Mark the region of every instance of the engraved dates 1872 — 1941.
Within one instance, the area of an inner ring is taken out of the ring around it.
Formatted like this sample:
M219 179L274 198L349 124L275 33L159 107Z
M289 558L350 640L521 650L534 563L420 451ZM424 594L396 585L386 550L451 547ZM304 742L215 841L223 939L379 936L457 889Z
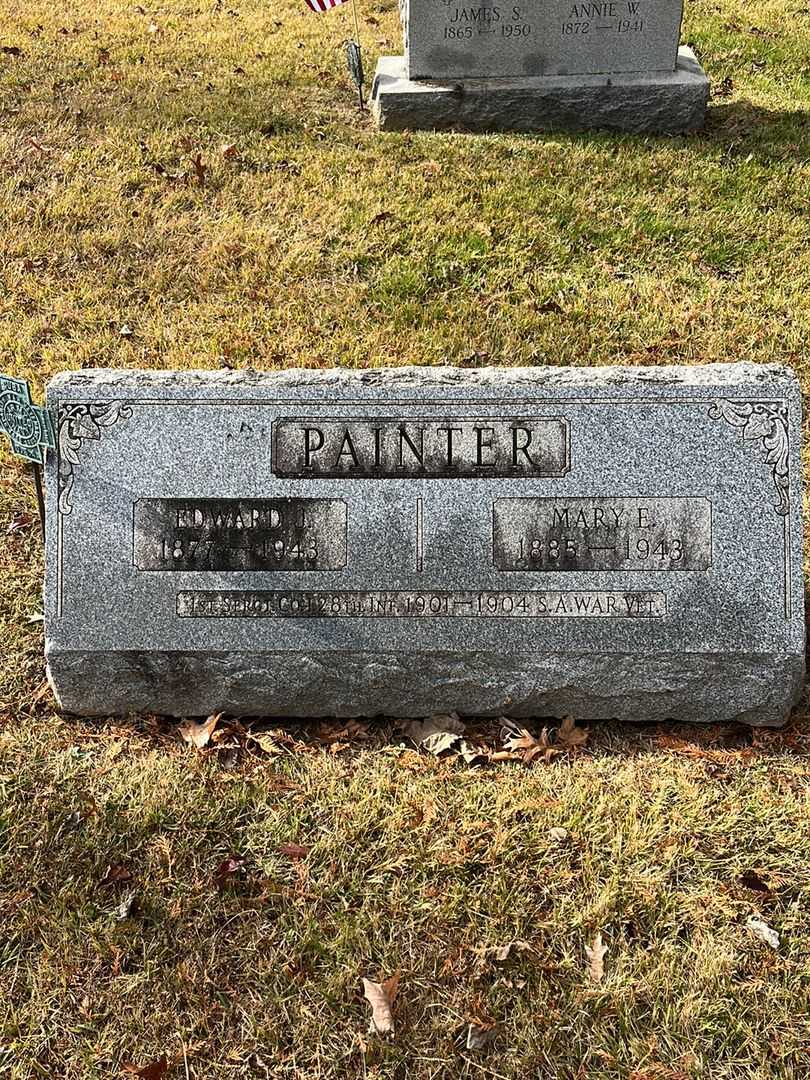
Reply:
M569 421L556 417L524 419L441 417L414 420L393 420L389 418L368 418L344 421L321 418L281 419L273 424L273 473L279 477L364 479L521 477L561 477L569 470Z
M279 498L226 500L200 499L142 499L134 504L134 563L137 569L147 571L246 571L337 570L346 566L347 536L347 510L344 500Z
M711 566L711 504L707 498L520 498L495 500L493 508L493 562L498 570L551 572L560 571L703 571Z

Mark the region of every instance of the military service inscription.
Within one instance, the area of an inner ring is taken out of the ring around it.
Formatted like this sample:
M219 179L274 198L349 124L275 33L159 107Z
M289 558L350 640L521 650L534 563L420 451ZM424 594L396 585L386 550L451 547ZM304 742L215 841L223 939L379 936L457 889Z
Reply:
M412 591L377 592L325 591L252 591L199 590L180 592L177 597L177 615L188 618L409 618L472 617L503 618L662 618L666 613L666 595L660 592L630 592L585 590L528 592Z

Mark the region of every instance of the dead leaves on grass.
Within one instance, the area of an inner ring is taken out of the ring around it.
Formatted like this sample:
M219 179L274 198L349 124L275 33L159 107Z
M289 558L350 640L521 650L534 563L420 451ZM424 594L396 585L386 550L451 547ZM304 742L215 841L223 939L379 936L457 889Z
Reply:
M208 717L204 722L198 723L192 720L183 721L178 728L181 738L188 744L197 749L204 749L210 742L216 726L224 714L218 713Z
M437 756L454 747L460 741L460 737L466 727L455 712L448 714L439 714L422 720L406 722L404 726L404 733L425 751Z
M357 745L385 746L391 744L392 732L398 730L414 742L421 752L443 759L458 757L468 766L514 762L531 765L538 761L549 762L564 754L577 751L588 742L589 729L578 727L573 717L566 715L558 727L543 727L536 733L528 726L505 717L493 721L465 722L455 713L438 714L418 720L398 720L379 723L357 719L289 723L284 727L253 730L249 721L243 722L219 712L200 722L190 719L182 721L175 730L184 743L198 751L218 750L225 771L236 769L245 753L253 749L272 757L290 753L315 753L324 751L337 755ZM402 765L408 765L407 755L402 755ZM413 755L414 767L420 758Z
M168 1060L165 1054L157 1060L143 1067L139 1067L132 1064L125 1064L122 1070L126 1073L140 1077L143 1080L162 1080L169 1068Z
M113 863L109 865L104 877L98 882L99 888L116 888L131 883L133 879L131 871L124 865L120 863Z
M574 718L570 715L564 717L558 729L543 727L537 735L509 718L503 718L501 737L505 750L509 757L499 754L496 760L520 760L527 766L539 759L547 763L560 755L584 746L587 742L589 734L588 729L578 727Z
M278 844L276 849L278 853L287 857L292 861L298 861L304 859L309 855L311 848L307 846L292 842Z
M467 764L519 761L528 766L539 760L547 762L564 753L578 749L586 744L589 734L588 729L578 727L572 716L565 716L558 728L543 727L537 735L517 722L505 717L500 718L500 747L487 744L479 738L463 738L468 728L456 713L434 715L423 720L402 722L403 733L413 740L420 749L437 756L450 752L459 754Z
M24 532L30 528L34 521L33 515L24 511L19 511L13 517L6 530L6 535L12 535Z
M609 949L604 945L601 932L595 935L592 946L586 946L585 951L586 957L588 961L588 974L590 982L594 984L600 984L604 977L604 958Z
M364 997L370 1004L372 1011L369 1027L369 1034L382 1036L390 1039L394 1037L394 1030L393 1008L398 992L401 973L397 972L382 983L363 978Z
M239 856L231 855L221 862L216 869L213 876L217 889L222 890L229 884L232 883L245 864L245 859Z

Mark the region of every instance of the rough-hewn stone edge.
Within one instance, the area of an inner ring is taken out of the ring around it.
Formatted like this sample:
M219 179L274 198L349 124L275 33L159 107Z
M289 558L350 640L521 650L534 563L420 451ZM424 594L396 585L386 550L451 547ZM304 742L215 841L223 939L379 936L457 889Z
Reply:
M446 366L410 366L397 368L312 370L291 368L278 371L258 371L250 369L235 371L122 369L102 368L60 372L48 383L47 392L51 403L65 397L99 392L108 398L111 394L144 391L197 390L240 391L246 388L276 392L298 388L334 392L380 388L393 391L424 388L499 389L530 387L540 390L552 389L635 388L641 390L659 387L734 388L783 384L783 390L798 389L798 380L793 370L787 365L741 362L732 364L642 366L544 367L489 367L469 369Z
M406 57L380 57L372 86L371 111L379 127L384 130L518 131L517 132L602 129L633 133L681 134L701 129L704 125L710 87L708 78L691 49L681 46L675 71L667 73L533 77L521 79L490 79L441 81L408 79Z
M289 653L77 651L49 649L47 674L64 711L93 716L145 712L177 716L204 715L222 710L232 714L303 717L375 715L418 716L455 709L467 715L560 716L571 713L580 718L651 722L740 722L755 726L781 726L801 694L805 670L805 655L671 654L641 656L611 653L545 655L537 658L506 654L444 652L409 654L362 652L323 652L307 656Z

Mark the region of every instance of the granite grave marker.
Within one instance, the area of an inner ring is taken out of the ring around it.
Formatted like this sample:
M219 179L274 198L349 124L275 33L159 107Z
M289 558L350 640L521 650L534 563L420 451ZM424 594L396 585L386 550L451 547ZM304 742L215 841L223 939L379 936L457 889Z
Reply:
M224 373L90 370L59 375L47 391L59 438L47 466L46 654L50 679L64 708L86 714L149 711L168 714L373 715L417 716L454 709L467 713L659 720L783 722L802 687L804 664L799 387L787 368L741 364L684 368L511 369Z
M613 0L583 4L572 0L524 0L507 4L465 4L456 0L402 0L401 9L405 42L405 56L380 58L372 91L372 108L381 127L393 129L458 127L473 130L533 130L600 127L639 132L682 132L702 127L708 96L708 81L691 49L679 46L683 0Z

